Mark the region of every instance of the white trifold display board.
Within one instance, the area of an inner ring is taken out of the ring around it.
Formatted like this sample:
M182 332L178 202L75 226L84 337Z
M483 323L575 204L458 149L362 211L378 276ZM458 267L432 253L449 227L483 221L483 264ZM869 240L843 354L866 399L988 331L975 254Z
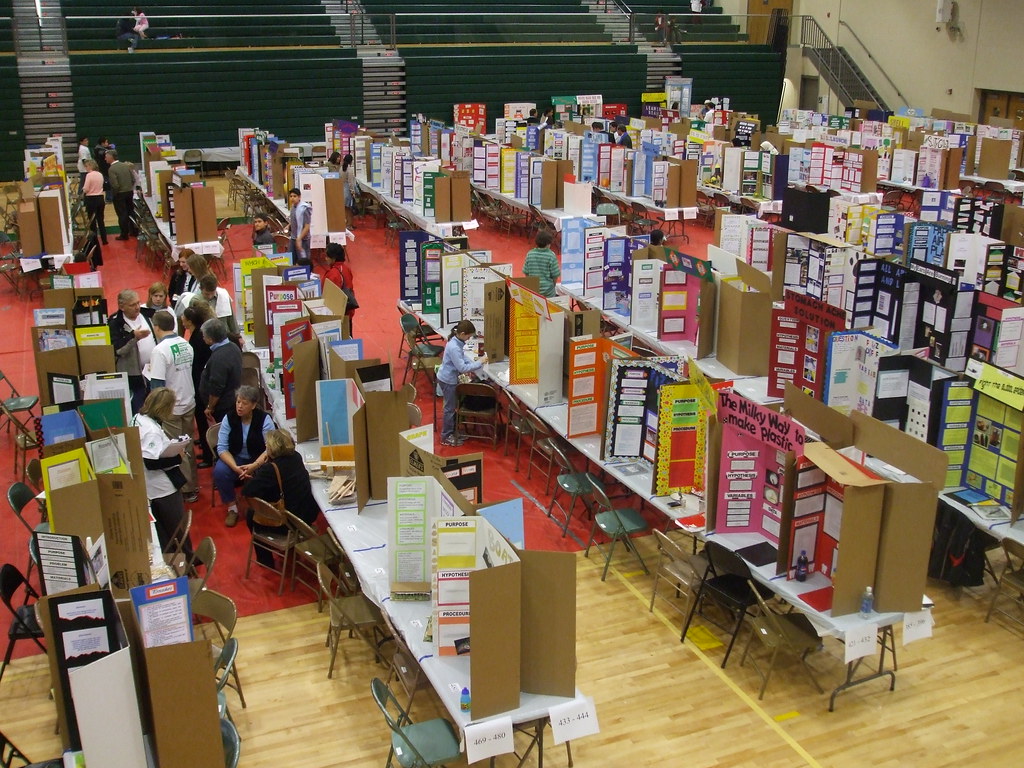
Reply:
M630 324L640 330L656 333L659 325L659 306L661 279L661 273L666 263L659 259L636 259L632 262L631 285L631 315Z

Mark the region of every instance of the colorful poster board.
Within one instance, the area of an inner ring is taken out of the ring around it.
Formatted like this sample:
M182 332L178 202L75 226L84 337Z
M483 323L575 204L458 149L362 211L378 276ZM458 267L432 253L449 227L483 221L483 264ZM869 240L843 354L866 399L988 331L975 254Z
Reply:
M715 531L721 533L759 533L777 547L782 525L782 510L786 472L790 454L801 457L806 437L803 427L793 420L761 406L735 393L720 392L718 398L718 420L721 427L721 447L715 520Z
M771 349L771 361L768 380L768 395L774 397L783 397L786 384L792 384L817 399L821 399L825 385L826 358L830 333L846 329L846 316L843 310L809 296L787 291L783 308L772 310Z
M674 492L684 493L703 489L706 439L706 416L702 410L698 387L692 383L664 384L659 393L658 435L655 468L655 495L667 495Z
M570 340L569 347L570 362L569 371L567 436L571 438L600 433L607 409L607 367L612 359L636 357L631 350L608 339L602 338Z

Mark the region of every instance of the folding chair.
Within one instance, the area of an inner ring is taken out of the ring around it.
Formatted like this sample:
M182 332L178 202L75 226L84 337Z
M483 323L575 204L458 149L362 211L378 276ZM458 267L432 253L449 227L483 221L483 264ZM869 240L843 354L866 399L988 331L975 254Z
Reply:
M391 732L391 743L386 768L391 768L393 757L397 756L400 764L405 768L412 766L435 766L456 761L461 757L460 742L458 735L449 721L441 717L414 724L406 711L399 703L383 680L375 677L371 682L371 690L375 701L385 718Z
M0 567L0 599L10 612L12 617L8 632L8 644L0 670L0 681L6 668L10 664L15 644L22 640L32 640L38 648L45 653L46 649L41 641L44 635L35 614L35 602L39 600L40 595L14 565L8 563ZM15 607L14 599L20 588L24 590L24 598L20 606Z
M591 546L596 544L596 533L599 528L610 540L601 579L605 581L613 555L616 543L621 540L624 546L634 554L645 573L649 571L643 559L630 540L633 534L649 531L649 527L639 510L631 508L617 508L613 506L604 489L593 477L588 475L588 480L591 484L594 509L593 515L594 519L584 556L588 558Z

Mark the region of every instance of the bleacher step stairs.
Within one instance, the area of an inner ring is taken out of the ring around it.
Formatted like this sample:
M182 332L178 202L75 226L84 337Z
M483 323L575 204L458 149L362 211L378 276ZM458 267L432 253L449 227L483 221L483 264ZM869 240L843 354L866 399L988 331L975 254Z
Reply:
M588 9L588 13L595 18L602 27L611 37L613 43L629 44L629 18L612 3L607 0L582 0L581 4Z
M18 54L17 61L21 100L25 126L25 141L29 144L40 144L50 136L57 134L64 136L64 154L66 168L73 170L77 157L76 129L69 62L59 0L40 0L41 17L37 16L35 0L13 0L13 11L18 30Z
M358 47L362 45L379 46L381 42L369 16L365 12L360 3L354 0L320 0L330 19L336 34L340 39L342 48Z
M363 68L363 117L362 124L369 130L376 132L395 135L404 135L406 131L406 94L405 63L395 50L380 48L360 48L358 52Z
M653 50L647 51L647 73L646 88L648 92L659 92L664 90L666 77L681 75L681 58L670 50Z

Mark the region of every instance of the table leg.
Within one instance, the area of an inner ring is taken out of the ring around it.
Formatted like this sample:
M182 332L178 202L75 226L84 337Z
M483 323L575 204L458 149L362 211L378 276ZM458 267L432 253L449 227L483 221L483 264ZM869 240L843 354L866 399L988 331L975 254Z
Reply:
M894 690L896 678L895 671L896 660L895 653L894 635L892 625L880 628L880 636L878 640L880 645L878 670L860 678L853 677L864 659L858 659L848 664L846 680L834 689L830 697L829 708L830 712L834 711L835 699L842 692L860 684L887 676L890 677L890 691ZM887 651L892 654L894 670L885 670L885 656Z

